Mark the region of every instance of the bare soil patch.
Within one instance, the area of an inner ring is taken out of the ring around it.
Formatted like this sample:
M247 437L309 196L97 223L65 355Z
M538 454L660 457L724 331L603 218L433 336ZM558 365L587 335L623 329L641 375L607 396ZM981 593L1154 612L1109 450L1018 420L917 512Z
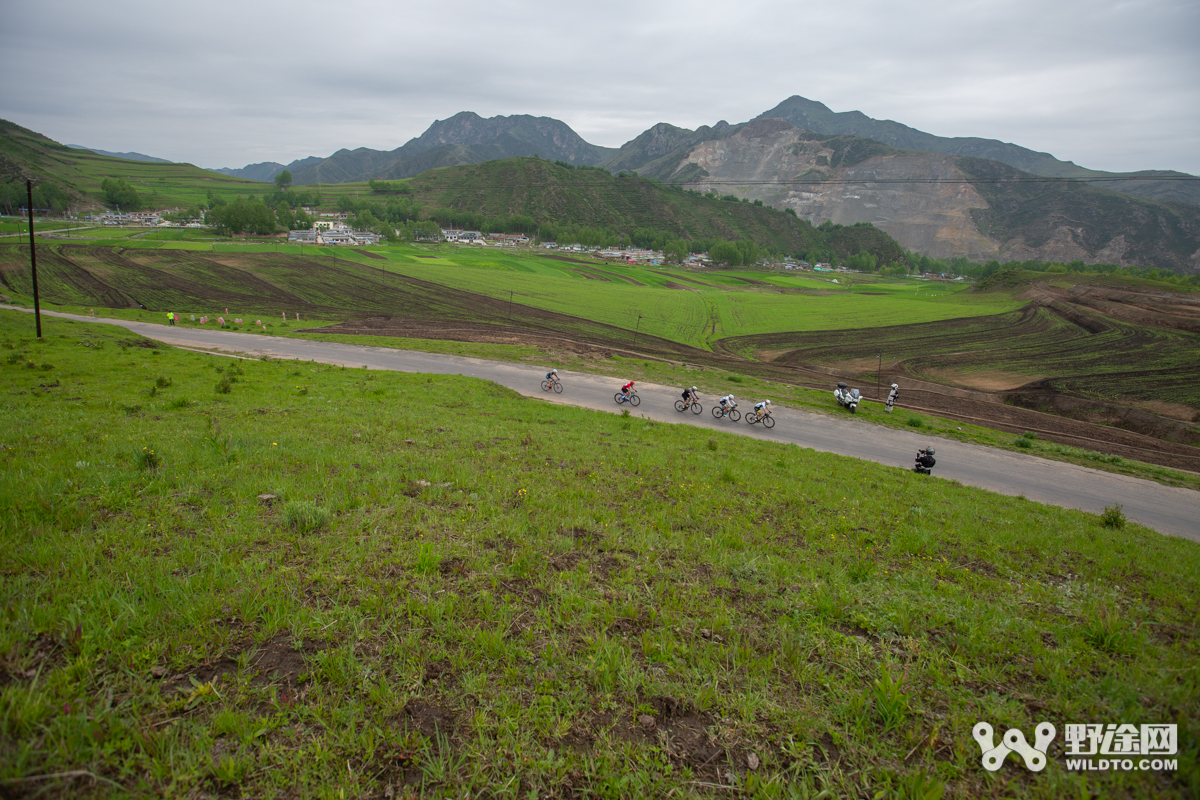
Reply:
M990 392L1011 390L1042 379L1043 375L1024 375L999 371L965 372L933 371L932 375L940 381L949 384Z

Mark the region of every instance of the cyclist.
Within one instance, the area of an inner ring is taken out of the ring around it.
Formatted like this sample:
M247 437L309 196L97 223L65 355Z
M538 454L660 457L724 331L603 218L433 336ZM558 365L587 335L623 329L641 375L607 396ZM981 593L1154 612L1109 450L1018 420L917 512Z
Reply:
M719 403L723 411L727 413L730 410L737 407L736 399L733 394L730 394L720 398Z
M552 368L545 376L545 381L550 384L547 388L552 388L554 383L558 381L558 372L556 368Z
M893 383L886 401L885 408L886 413L892 413L895 402L898 398L898 384Z
M682 396L685 408L693 402L698 401L698 388L695 386L687 388L683 391Z
M766 399L754 405L754 409L759 419L771 413L771 400Z
M631 380L621 387L622 400L627 400L632 392L636 381Z

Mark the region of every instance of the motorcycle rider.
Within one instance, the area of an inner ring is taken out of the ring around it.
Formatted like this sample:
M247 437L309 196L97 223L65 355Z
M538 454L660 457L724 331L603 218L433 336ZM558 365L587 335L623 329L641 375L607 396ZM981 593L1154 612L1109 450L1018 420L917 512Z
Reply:
M931 470L936 465L935 453L935 449L932 445L919 450L916 459L914 467L914 471L924 474L931 474Z
M898 398L898 384L893 383L886 401L885 408L886 413L892 413L895 402Z

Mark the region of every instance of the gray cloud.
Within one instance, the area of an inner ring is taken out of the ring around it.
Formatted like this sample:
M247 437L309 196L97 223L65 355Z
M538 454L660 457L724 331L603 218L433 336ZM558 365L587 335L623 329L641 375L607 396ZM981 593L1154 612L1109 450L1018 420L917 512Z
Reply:
M211 2L197 7L135 2L49 2L8 7L0 39L0 115L60 140L220 167L330 153L341 147L395 148L434 121L466 109L485 115L524 113L561 118L594 143L616 147L660 120L687 127L751 118L794 93L824 102L836 111L857 110L941 135L998 138L1104 170L1164 168L1200 172L1200 4L1172 0L1068 2L1023 0L902 3L862 0L843 2L611 2L575 7L560 3L459 0L444 3Z

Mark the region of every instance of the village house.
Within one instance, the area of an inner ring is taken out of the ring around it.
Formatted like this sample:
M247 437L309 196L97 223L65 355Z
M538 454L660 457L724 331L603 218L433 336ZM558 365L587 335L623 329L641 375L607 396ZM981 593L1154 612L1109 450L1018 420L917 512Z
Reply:
M379 235L371 232L353 230L344 224L340 223L327 227L320 225L320 220L312 230L299 230L289 231L288 239L289 243L341 246L356 246L375 245L379 244L380 239Z

